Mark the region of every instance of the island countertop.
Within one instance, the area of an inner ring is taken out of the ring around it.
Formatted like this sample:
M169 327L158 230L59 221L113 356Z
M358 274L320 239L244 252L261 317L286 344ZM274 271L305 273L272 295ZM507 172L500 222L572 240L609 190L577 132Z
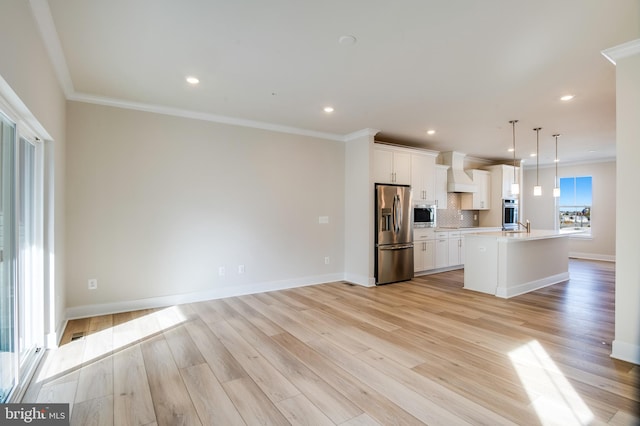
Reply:
M561 232L554 230L533 230L529 233L523 230L521 231L502 231L469 233L465 233L466 238L482 237L484 238L488 237L497 239L500 241L512 242L536 240L542 239L568 237L572 234L580 232L581 231L569 232Z

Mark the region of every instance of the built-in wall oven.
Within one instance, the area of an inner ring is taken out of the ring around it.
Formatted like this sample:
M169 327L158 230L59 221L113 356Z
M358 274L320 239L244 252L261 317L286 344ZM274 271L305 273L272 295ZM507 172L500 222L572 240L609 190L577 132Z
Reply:
M414 227L419 228L436 227L437 223L436 219L437 215L437 206L435 202L430 202L426 203L422 203L413 205Z
M502 214L502 226L503 230L518 230L518 199L503 199Z

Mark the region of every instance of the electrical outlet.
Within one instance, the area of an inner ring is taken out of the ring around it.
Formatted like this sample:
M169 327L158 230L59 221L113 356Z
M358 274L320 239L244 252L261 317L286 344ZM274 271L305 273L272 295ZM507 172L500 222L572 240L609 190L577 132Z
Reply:
M245 266L243 265L238 265L238 274L244 274L245 272Z
M325 257L324 261L326 265L330 264L330 257L326 256L328 257Z
M473 219L474 217L474 221L478 219L478 215L476 214L474 214Z
M89 290L93 290L97 289L98 283L97 284L97 279L89 279L88 282L88 288Z
M218 270L219 277L220 276L224 276L225 274L225 268L224 266L220 266Z
M460 220L463 221L464 219L464 215L462 214L460 214Z

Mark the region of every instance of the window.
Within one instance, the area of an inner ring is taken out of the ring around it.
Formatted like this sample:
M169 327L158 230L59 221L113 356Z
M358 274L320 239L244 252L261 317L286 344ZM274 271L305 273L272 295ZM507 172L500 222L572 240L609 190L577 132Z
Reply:
M592 188L592 176L586 176L584 177L570 177L560 178L560 196L558 208L559 222L559 226L560 230L567 229L578 229L591 234L591 228Z

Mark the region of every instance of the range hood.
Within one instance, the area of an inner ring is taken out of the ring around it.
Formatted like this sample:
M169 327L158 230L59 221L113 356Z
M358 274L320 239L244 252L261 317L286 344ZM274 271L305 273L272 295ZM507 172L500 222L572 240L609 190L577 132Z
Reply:
M471 178L464 170L464 159L466 154L453 151L441 153L443 164L450 166L447 175L447 192L469 193L473 193L477 192L477 185L474 184Z

